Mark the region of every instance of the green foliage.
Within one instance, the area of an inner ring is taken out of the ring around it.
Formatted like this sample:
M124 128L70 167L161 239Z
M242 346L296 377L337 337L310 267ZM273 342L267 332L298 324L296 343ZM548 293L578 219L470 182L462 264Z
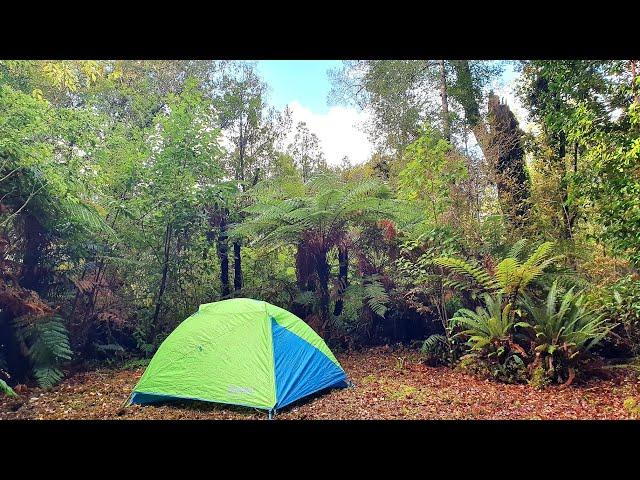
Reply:
M471 288L475 287L486 292L501 292L511 303L518 296L523 294L533 281L540 278L547 267L557 261L559 257L552 257L553 242L543 242L523 262L517 258L521 253L525 243L516 243L511 249L509 255L497 264L494 271L490 271L484 268L462 259L451 257L443 257L435 260L436 264L446 268L461 278L461 281L453 280L446 283L450 286L460 288L466 287Z
M384 286L381 282L378 275L371 275L363 277L361 287L362 285L362 296L368 307L377 315L383 318L388 310L387 305L389 302L389 296Z
M632 354L640 355L640 281L630 276L626 276L605 289L599 298L595 298L593 303L600 306L601 312L604 318L608 319L611 323L618 322L623 331L614 330L623 336L625 341L628 342Z
M384 318L389 309L390 301L389 295L381 281L379 275L366 275L362 277L353 279L344 292L344 311L336 320L341 327L356 339L361 338L367 335L371 320L362 314L368 308L374 315L380 318ZM301 294L300 298L310 293L317 303L317 297L311 292L305 292L305 294Z
M573 288L567 291L559 298L558 285L555 281L548 293L545 303L540 306L528 299L523 302L530 318L528 322L518 322L518 326L532 329L535 335L535 351L537 359L546 369L555 372L554 378L564 375L565 380L569 378L571 371L576 364L607 336L613 327L602 315L598 315L593 308L588 305L586 297L583 293L576 293Z
M318 236L326 241L328 246L339 237L345 227L351 223L368 219L378 219L381 215L391 215L391 206L382 200L389 197L389 189L376 179L370 179L364 182L345 182L331 174L321 174L313 177L305 186L303 195L281 199L278 192L270 192L265 196L257 199L257 203L244 210L250 215L247 220L233 229L231 236L253 237L255 242L262 245L268 244L273 246L290 244L299 241L305 234Z
M498 294L494 297L485 293L482 298L486 307L477 307L475 311L467 309L460 309L450 321L455 326L460 326L463 330L455 335L468 337L467 341L472 350L484 351L488 350L488 355L500 354L499 348L501 343L507 340L514 325L510 303L503 307L502 295Z
M33 375L40 386L46 388L53 386L63 378L61 368L64 362L71 360L72 354L67 331L62 318L55 316L35 319L20 317L16 318L13 322L16 334L26 345L28 350L28 357L30 361Z
M462 156L456 155L449 143L445 140L432 128L425 128L418 139L417 139L406 148L405 155L407 162L398 177L398 196L424 208L430 225L439 225L441 215L446 212L452 201L452 186L464 179L468 173Z
M9 397L17 397L17 395L15 392L4 380L0 379L0 393L5 395Z
M455 360L452 347L449 340L446 335L438 334L432 334L422 343L421 352L426 358L427 363L434 366L443 365L452 366Z

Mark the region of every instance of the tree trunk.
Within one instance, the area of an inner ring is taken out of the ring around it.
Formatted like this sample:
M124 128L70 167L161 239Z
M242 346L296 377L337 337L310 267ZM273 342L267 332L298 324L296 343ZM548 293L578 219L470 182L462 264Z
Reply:
M319 313L322 324L322 330L325 331L330 321L330 313L329 309L330 303L330 297L328 285L330 273L330 267L327 261L327 252L323 252L315 255L315 267L318 281Z
M172 232L172 225L169 223L166 228L164 240L164 252L163 261L162 276L157 298L153 319L152 331L154 335L157 330L157 321L161 310L163 297L166 287L168 272L170 248Z
M348 249L345 247L339 247L338 252L339 267L338 288L338 294L334 309L334 316L338 316L341 314L344 307L344 293L348 285Z
M229 270L228 247L227 226L226 211L221 213L217 248L218 246L218 254L220 262L220 271L221 293L222 297L224 298L228 297L230 293L229 280Z
M234 255L234 291L240 291L243 286L242 268L241 261L241 246L240 241L234 241L233 245Z
M491 127L488 146L491 153L487 159L494 170L500 201L505 213L512 224L517 227L522 227L528 209L526 200L529 195L529 189L527 179L522 141L522 134L515 116L506 103L502 103L496 95L490 95L488 103L489 123Z
M640 96L638 95L638 91L636 82L637 74L636 64L636 60L631 60L630 62L632 78L631 80L631 84L633 100L636 103L640 103Z
M440 92L442 108L443 133L446 140L449 141L451 140L451 129L449 113L448 106L446 73L445 62L444 60L440 60Z
M39 294L43 294L46 288L47 280L45 277L45 272L41 265L44 248L46 242L44 229L36 217L29 213L24 215L24 231L25 241L22 270L20 280L20 286L27 289L35 291Z

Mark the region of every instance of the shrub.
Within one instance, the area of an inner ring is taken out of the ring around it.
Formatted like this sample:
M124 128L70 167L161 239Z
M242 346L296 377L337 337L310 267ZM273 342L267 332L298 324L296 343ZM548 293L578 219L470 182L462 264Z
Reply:
M510 383L522 382L526 377L526 366L524 360L527 356L525 350L514 341L513 332L514 324L514 315L511 304L503 305L503 295L499 293L493 296L487 294L483 296L485 307L477 307L475 312L468 309L460 309L452 319L452 325L464 328L453 336L455 338L462 337L467 338L467 344L471 349L471 355L476 357L479 362L486 361L486 367L491 377Z
M531 368L534 370L540 367L544 368L551 379L569 384L573 381L578 363L609 333L612 327L607 321L586 303L586 296L582 293L574 293L574 287L559 297L558 283L554 282L543 305L539 305L526 298L523 302L529 316L529 322L518 322L518 326L531 329L534 336L533 342L535 358Z
M12 397L16 397L17 395L14 391L4 380L0 379L0 394L4 394L4 395Z
M615 333L620 336L626 350L632 355L640 355L640 280L635 279L631 276L626 276L602 291L600 297L595 299L594 303L599 304L604 317L611 321L619 322L619 327L615 329Z

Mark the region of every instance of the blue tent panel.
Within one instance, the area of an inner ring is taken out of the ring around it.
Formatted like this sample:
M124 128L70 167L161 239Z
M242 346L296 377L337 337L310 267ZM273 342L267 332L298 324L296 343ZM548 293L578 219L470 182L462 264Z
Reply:
M149 394L138 392L134 392L130 399L130 404L146 404L153 403L170 400L175 397L164 395Z
M344 387L348 386L345 372L318 349L285 328L280 326L276 321L272 319L272 328L276 386L276 408L280 408L310 394L329 387Z

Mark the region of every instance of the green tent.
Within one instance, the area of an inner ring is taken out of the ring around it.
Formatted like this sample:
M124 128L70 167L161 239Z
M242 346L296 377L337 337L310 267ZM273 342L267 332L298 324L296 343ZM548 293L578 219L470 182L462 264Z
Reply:
M239 298L201 305L197 312L182 322L162 343L132 393L130 403L144 404L170 399L192 399L261 408L271 412L310 394L327 388L347 386L347 377L339 363L322 339L302 320L286 310L262 301L244 298Z

